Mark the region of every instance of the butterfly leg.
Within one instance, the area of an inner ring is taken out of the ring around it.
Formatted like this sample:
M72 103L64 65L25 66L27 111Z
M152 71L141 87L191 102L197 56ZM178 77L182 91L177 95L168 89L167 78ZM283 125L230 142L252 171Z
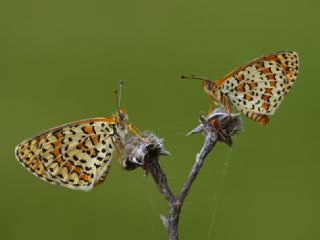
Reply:
M223 98L223 102L222 100L223 105L226 109L227 113L228 113L229 117L231 117L232 109L232 105L228 97L224 95Z
M123 169L122 158L122 154L119 148L119 145L117 145L122 143L119 141L113 141L114 147L115 145L116 152L118 156L118 160L120 164L120 165Z
M134 124L129 124L127 125L129 130L129 131L133 132L140 140L146 143L148 143L148 141L144 138L142 137L141 132Z
M212 94L209 94L209 98L210 106L209 115L212 113L213 109L213 98Z

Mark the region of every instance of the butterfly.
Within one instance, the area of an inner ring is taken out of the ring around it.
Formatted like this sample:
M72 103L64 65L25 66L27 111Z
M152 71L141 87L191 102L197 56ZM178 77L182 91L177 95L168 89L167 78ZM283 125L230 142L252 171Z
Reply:
M100 184L105 180L111 165L111 161L115 152L121 153L126 138L130 130L138 135L140 135L133 125L128 123L128 116L124 109L120 108L120 103L121 83L120 90L117 106L118 108L117 112L110 117L100 117L77 121L62 125L48 130L25 140L16 147L15 152L16 157L23 166L36 176L47 182L63 186L69 188L87 191Z
M203 89L209 94L210 100L210 113L212 109L213 102L226 108L227 112L231 115L232 105L248 117L264 126L268 124L269 120L268 116L272 115L279 106L285 96L289 91L296 79L299 71L299 58L297 53L293 51L283 51L260 57L242 66L231 72L221 79L216 81L212 81L201 77L190 77L182 76L182 78L196 79L201 80Z

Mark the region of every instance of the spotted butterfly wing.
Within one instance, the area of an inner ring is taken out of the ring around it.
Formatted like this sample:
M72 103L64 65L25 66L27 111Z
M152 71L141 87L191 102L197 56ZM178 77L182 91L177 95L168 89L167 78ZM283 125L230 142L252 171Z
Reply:
M104 181L105 176L107 175L114 152L117 139L116 137L121 129L117 128L116 122L111 118L93 118L95 119L84 120L60 126L49 130L32 138L27 139L16 147L16 156L22 165L35 175L48 182L74 189L84 190L86 191L91 189L96 185Z
M268 121L267 115L272 115L278 107L286 94L292 86L299 72L299 62L298 53L291 51L284 51L261 57L235 70L217 82L222 94L226 95L234 106L249 117L265 125Z

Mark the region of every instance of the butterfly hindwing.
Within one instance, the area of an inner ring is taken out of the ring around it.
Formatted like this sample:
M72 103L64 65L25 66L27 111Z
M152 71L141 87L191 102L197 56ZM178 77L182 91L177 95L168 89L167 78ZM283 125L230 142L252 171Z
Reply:
M42 139L41 139L37 137L37 138L26 140L20 144L16 147L15 152L17 158L21 164L33 174L41 179L46 181L49 182L54 183L53 179L51 177L46 171L42 163L39 158L39 146L41 143Z
M33 138L25 140L22 144L18 145L16 152L17 157L29 171L33 172L44 180L73 189L89 190L100 181L102 177L106 175L110 165L114 152L115 147L113 138L114 134L114 128L110 119L106 118L95 118L76 122L64 125L47 131Z

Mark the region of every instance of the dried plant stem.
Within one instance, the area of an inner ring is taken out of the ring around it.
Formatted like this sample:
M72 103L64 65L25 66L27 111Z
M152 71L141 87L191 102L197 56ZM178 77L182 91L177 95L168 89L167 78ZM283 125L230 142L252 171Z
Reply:
M206 136L206 139L200 153L197 154L195 162L184 185L183 186L179 196L179 201L183 202L187 195L190 189L200 170L203 165L205 159L208 154L213 148L217 142L217 138L212 136L212 134L209 134L209 136Z
M184 202L193 184L203 165L207 155L210 153L218 141L223 142L231 146L232 144L232 140L231 136L240 131L242 122L238 115L234 114L229 115L224 109L217 109L207 118L200 116L200 125L187 135L203 132L205 137L203 146L197 155L193 166L178 196L173 194L168 184L166 175L163 171L158 161L159 155L168 155L168 153L163 149L162 140L157 139L157 137L151 134L145 134L144 137L150 141L145 142L141 141L137 138L133 138L126 144L127 148L125 159L125 167L129 170L141 165L146 172L147 173L151 174L160 192L164 197L168 203L169 207L169 216L160 215L161 219L167 231L169 240L178 240L178 229L181 210Z
M166 176L158 162L158 154L149 154L149 159L150 167L148 169L158 187L159 191L163 194L169 205L169 217L161 216L163 223L167 230L169 240L178 240L178 228L181 210L185 199L190 191L192 185L200 171L205 159L208 154L213 148L218 141L218 137L216 132L212 129L214 125L210 124L204 128L205 137L205 141L200 153L197 154L195 162L190 172L188 177L185 182L179 195L175 196L170 189L169 185L168 185Z

